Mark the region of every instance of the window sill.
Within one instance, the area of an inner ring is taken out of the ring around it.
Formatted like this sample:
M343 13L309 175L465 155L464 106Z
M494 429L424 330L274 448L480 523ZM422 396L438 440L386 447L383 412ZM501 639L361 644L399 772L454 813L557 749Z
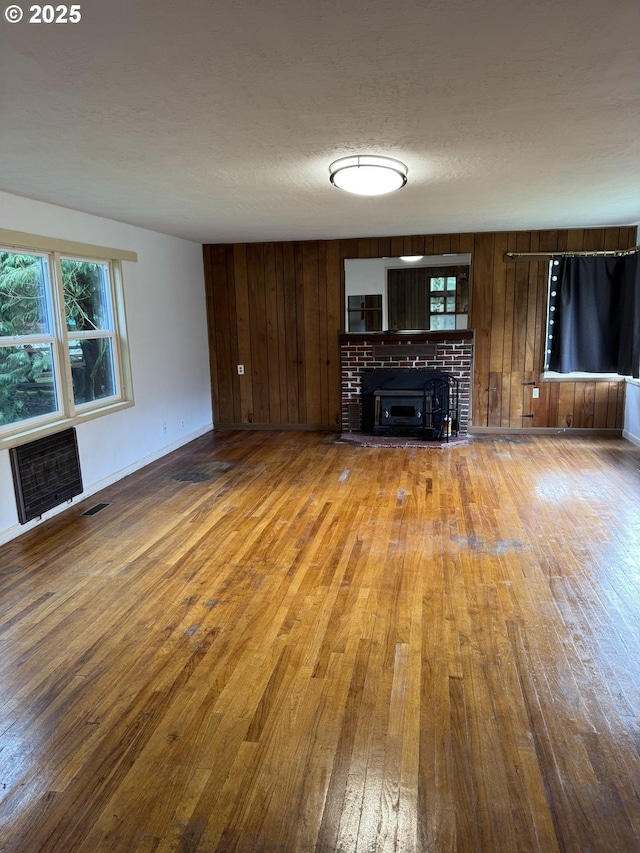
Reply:
M540 382L624 382L626 377L616 374L590 373L581 372L561 373L549 372L543 372L540 378Z
M67 428L79 425L89 420L129 408L134 405L133 401L126 400L113 402L97 408L93 408L84 412L78 413L72 417L62 417L24 429L19 432L13 432L4 436L0 436L0 450L15 447L55 433Z

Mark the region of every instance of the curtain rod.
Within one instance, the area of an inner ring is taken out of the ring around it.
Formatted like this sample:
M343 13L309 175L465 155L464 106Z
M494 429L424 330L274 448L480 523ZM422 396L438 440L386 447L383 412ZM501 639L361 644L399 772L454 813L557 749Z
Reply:
M504 260L512 261L521 260L533 261L538 259L543 260L565 257L615 257L624 256L636 253L640 251L640 246L636 246L628 249L610 250L548 252L525 252L521 253L511 252L505 253Z

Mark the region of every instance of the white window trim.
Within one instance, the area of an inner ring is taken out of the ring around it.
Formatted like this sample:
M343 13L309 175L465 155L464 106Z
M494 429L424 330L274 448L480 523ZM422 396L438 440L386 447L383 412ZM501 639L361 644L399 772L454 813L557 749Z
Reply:
M0 244L8 248L18 250L30 250L42 253L57 252L66 256L78 255L82 258L89 258L93 260L115 260L137 262L138 257L136 252L59 239L44 237L16 231L0 229Z
M108 262L110 269L115 332L104 335L114 341L114 366L120 390L119 396L76 406L71 399L63 401L67 412L57 412L42 416L35 421L29 420L0 427L0 449L8 449L99 417L132 407L134 400L126 317L122 269L122 261L137 262L137 253L131 251L111 248L0 229L0 245L2 250L49 255L55 267L54 288L58 289L54 311L58 357L54 360L56 372L63 371L70 372L70 366L66 365L66 344L68 335L61 311L62 283L60 272L60 256L77 260ZM67 390L67 395L72 394L70 381L68 376L64 386ZM49 342L50 336L43 336Z

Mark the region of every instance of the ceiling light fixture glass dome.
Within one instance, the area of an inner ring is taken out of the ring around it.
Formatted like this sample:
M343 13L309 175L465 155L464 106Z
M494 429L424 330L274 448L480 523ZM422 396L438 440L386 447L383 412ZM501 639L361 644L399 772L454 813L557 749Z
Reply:
M331 183L336 187L355 194L372 196L386 194L402 188L407 182L407 166L396 159L375 155L356 155L338 159L329 166Z

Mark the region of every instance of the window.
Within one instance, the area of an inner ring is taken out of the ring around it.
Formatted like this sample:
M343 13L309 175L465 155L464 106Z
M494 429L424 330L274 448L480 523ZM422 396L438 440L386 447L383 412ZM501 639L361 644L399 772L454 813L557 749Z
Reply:
M548 305L544 373L544 379L586 379L620 380L627 375L637 376L640 369L640 266L637 252L629 251L610 256L563 257L551 261L549 271Z
M455 275L441 275L429 277L430 295L430 329L455 329L456 295L458 279Z
M0 446L10 446L83 420L132 404L130 375L127 355L119 258L92 257L86 254L0 245ZM101 250L100 254L119 254L114 250ZM97 248L76 246L88 250Z

